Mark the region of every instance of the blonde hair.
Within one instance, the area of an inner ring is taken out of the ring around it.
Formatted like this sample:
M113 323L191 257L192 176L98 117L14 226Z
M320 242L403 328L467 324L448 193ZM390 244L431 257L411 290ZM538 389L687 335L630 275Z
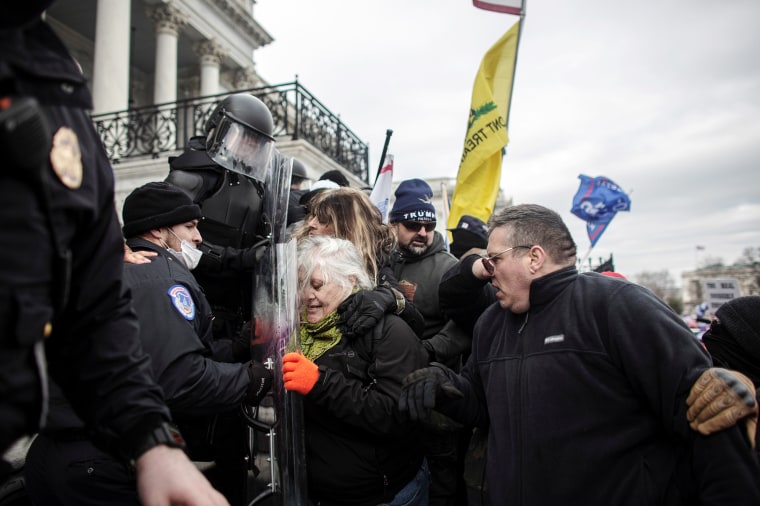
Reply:
M308 222L315 217L322 225L331 225L334 232L335 237L350 241L356 248L364 261L365 267L373 280L377 279L379 269L378 260L384 256L390 254L394 246L394 236L389 226L383 223L380 211L363 191L346 187L341 188L325 190L316 195L310 203L310 211L299 228L293 234L299 241L309 236Z

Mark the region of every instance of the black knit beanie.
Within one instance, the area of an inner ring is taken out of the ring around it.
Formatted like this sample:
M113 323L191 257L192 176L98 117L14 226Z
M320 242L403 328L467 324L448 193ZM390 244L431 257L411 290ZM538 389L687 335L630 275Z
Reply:
M720 324L716 328L714 324L702 337L703 342L712 356L719 361L726 367L738 370L748 376L755 382L760 381L760 296L746 296L733 299L721 305L715 315Z
M200 219L202 215L200 207L194 203L189 195L179 188L167 182L150 182L136 189L125 199L122 213L124 225L122 230L125 237L130 238L147 231L167 226L175 225L196 219Z
M716 312L716 317L734 339L751 355L760 362L760 296L745 296L735 298L721 305Z

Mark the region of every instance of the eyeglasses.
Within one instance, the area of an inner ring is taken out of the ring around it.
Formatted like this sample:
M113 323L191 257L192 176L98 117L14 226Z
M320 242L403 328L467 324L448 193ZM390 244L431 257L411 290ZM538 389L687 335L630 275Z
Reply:
M518 248L527 248L529 249L533 246L525 245L521 245L510 247L493 255L487 256L483 256L481 260L482 260L483 265L489 275L493 275L495 270L495 264L494 259L508 252Z
M422 223L410 221L405 221L401 223L410 231L415 232L419 232L424 226L425 231L429 233L434 231L436 226L436 222L432 222Z

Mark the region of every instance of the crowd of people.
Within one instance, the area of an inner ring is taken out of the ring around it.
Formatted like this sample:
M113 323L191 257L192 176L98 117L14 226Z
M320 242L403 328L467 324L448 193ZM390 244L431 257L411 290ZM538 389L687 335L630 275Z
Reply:
M310 189L300 186L308 177L303 163L280 154L274 144L272 115L261 101L249 94L230 94L213 109L202 136L188 140L186 152L171 160L166 179L139 186L127 198L119 221L113 206L113 173L88 115L91 97L72 58L39 14L49 2L28 2L0 20L0 110L2 145L18 145L2 171L0 233L5 240L0 267L2 306L0 345L0 450L4 452L22 435L35 434L23 468L29 499L39 505L128 504L248 504L252 449L243 410L285 393L301 401L308 505L421 506L565 504L760 505L760 457L756 449L760 360L760 296L739 297L722 305L700 343L676 313L650 291L620 276L578 272L575 242L558 213L535 203L499 208L487 221L463 215L447 248L428 183L420 179L403 179L396 189L387 224L365 191L354 188L340 171L327 171ZM264 364L257 346L271 350L271 328L254 316L254 271L272 251L273 237L296 244L298 322L283 354ZM271 177L283 167L292 178L289 189ZM194 461L213 462L203 474ZM12 470L4 462L0 474L4 479ZM74 91L60 94L62 80Z

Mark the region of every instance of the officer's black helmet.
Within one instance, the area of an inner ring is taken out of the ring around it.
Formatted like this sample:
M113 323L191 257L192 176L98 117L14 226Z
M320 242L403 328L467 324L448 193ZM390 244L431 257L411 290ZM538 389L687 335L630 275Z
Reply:
M219 124L225 116L238 123L240 123L274 141L273 132L274 128L272 115L268 108L261 100L254 96L246 93L240 93L231 95L222 100L216 107L210 116L205 127L205 133L207 134Z
M274 127L272 115L266 105L259 99L249 94L241 93L228 96L217 105L206 124L205 130L208 155L218 164L230 170L241 173L263 182L266 178L266 171L274 143L273 131Z
M305 167L301 161L293 157L292 164L291 180L302 180L309 179Z

